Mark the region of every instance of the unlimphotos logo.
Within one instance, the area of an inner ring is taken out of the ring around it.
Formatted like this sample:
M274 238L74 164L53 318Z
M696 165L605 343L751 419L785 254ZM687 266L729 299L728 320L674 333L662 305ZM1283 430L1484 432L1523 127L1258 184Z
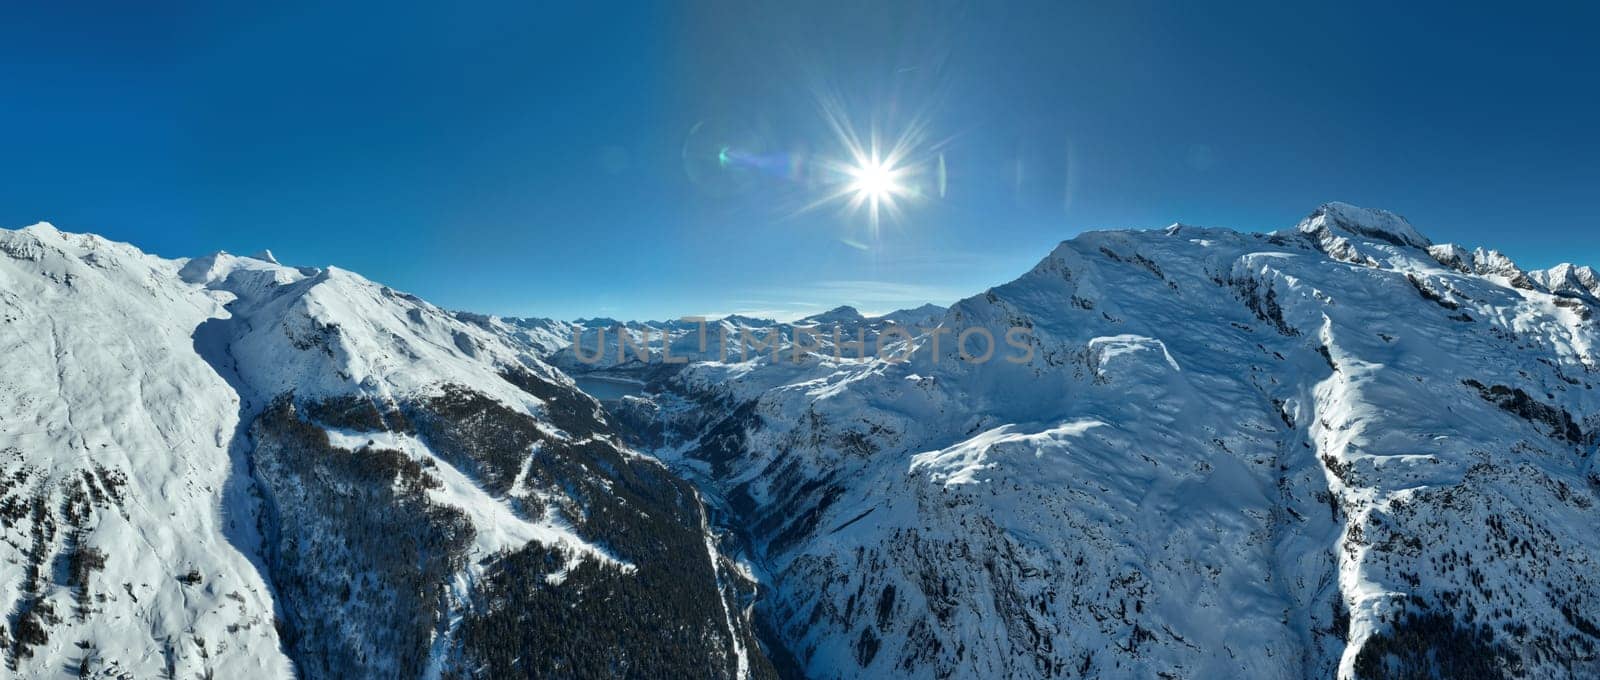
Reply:
M768 354L774 362L787 360L798 363L811 356L830 356L836 360L874 358L893 363L905 362L924 352L934 364L947 355L952 343L956 360L980 365L994 359L1004 343L1003 361L1025 365L1034 358L1035 347L1030 326L1011 326L996 338L996 332L985 326L973 326L958 330L942 325L927 328L889 323L873 328L858 323L850 333L838 324L824 331L823 326L785 324L762 328L711 323L704 317L682 317L679 322L695 325L693 329L613 326L588 329L578 327L573 330L572 351L578 362L591 365L607 363L607 353L615 348L615 362L683 364L692 360L745 361ZM607 340L608 331L615 343Z

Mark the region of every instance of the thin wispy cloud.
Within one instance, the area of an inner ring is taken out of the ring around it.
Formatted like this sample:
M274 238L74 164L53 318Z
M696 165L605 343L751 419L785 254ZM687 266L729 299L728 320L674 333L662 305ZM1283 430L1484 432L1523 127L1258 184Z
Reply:
M762 298L770 302L765 307L766 316L782 321L789 321L805 317L820 310L847 304L870 316L931 303L945 306L979 291L947 286L863 279L820 281L800 286L762 291Z

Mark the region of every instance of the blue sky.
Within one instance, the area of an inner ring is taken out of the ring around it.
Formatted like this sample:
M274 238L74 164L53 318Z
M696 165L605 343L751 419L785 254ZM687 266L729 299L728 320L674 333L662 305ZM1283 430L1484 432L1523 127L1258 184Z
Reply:
M1061 240L1091 227L1160 227L1175 221L1250 229L1284 228L1327 199L1400 211L1435 240L1497 247L1529 267L1569 260L1600 265L1600 235L1593 208L1600 193L1600 52L1591 36L1596 10L1571 6L1392 3L650 3L554 5L510 2L459 7L345 3L242 5L12 3L0 11L0 226L17 227L45 219L66 230L97 232L169 257L272 248L286 263L342 266L449 307L511 315L654 317L741 311L791 316L846 302L874 311L955 299L1017 276ZM824 112L892 140L920 121L915 184L925 194L877 227L839 201L806 208L835 189L822 166L848 157ZM942 197L935 178L941 154L946 172ZM732 152L733 164L709 162L718 151Z

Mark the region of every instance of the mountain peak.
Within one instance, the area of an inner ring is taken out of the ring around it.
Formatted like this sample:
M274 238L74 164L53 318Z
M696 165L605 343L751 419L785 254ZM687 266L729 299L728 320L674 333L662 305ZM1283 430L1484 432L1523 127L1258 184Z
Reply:
M1530 276L1555 294L1570 294L1600 296L1600 274L1588 266L1579 266L1568 263L1561 263L1547 270L1532 272Z
M875 317L874 320L885 321L901 325L916 326L931 325L946 313L946 308L932 303L928 303L915 308L901 309Z
M730 314L721 320L730 323L736 326L759 327L766 327L774 325L776 322L770 319L737 314Z
M1432 242L1413 227L1404 217L1386 210L1365 208L1342 202L1330 202L1324 204L1299 223L1298 228L1302 233L1313 234L1337 232L1363 239L1373 239L1401 246L1424 248L1431 246Z
M802 321L829 323L852 322L859 322L865 318L854 306L842 305L830 310L806 317Z

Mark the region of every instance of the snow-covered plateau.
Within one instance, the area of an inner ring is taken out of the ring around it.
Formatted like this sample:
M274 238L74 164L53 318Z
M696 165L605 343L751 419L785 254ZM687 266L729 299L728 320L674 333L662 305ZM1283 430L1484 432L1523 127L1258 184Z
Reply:
M277 677L1600 678L1600 320L1600 277L1586 266L1527 271L1496 251L1437 244L1396 214L1330 202L1291 228L1269 234L1175 225L1162 230L1089 232L1064 242L1021 278L952 304L871 317L841 307L800 323L877 341L904 327L896 357L840 356L832 339L741 356L704 350L703 333L780 332L789 326L740 317L699 323L523 320L447 311L342 270L284 267L267 254L166 261L125 245L40 225L0 234L0 579L7 674L22 677ZM998 339L1021 327L1030 349L1024 361L966 361L952 337L977 328ZM629 336L629 351L592 358L604 333ZM577 387L593 379L637 387L594 399Z

